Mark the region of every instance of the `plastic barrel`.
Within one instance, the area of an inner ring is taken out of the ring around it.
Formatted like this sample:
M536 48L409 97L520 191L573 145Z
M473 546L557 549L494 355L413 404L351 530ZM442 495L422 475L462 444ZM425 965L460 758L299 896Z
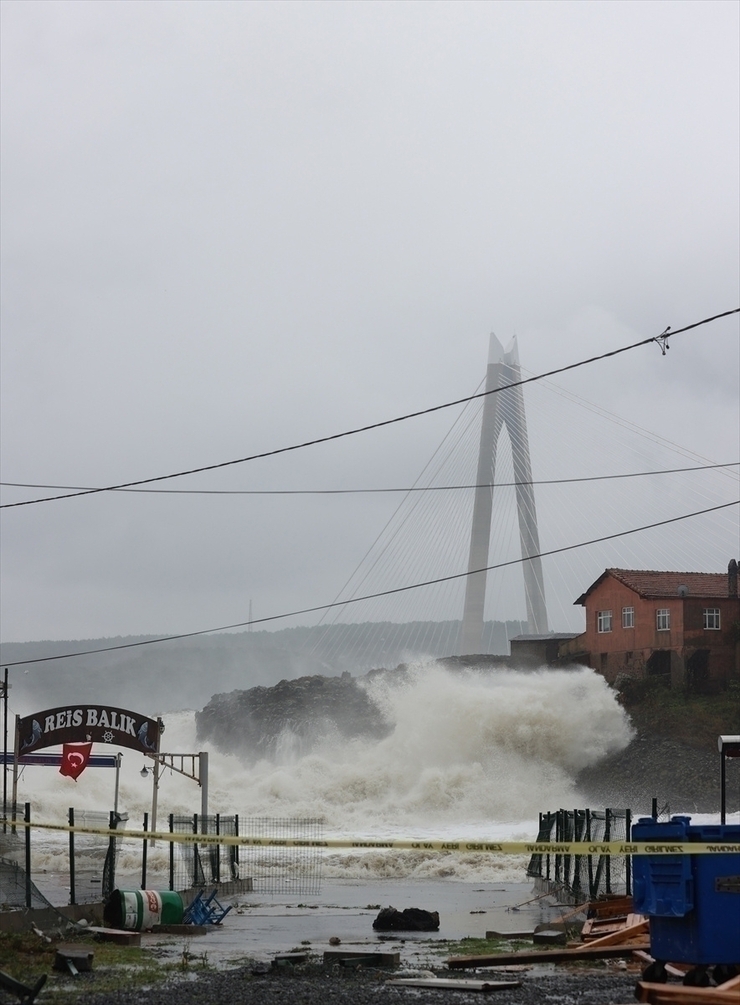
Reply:
M104 910L104 920L106 924L118 929L137 931L149 929L158 925L181 924L183 917L183 905L181 895L174 891L136 890L132 891L114 890L106 902Z

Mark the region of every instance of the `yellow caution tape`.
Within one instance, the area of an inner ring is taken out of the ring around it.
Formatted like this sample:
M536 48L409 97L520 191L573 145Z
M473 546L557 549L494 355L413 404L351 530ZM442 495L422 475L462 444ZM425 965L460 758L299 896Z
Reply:
M740 842L625 842L621 841L601 842L532 842L456 840L450 841L402 839L375 840L369 839L333 838L314 840L295 838L262 838L258 837L163 831L138 831L94 828L85 826L28 822L18 819L13 826L126 839L169 842L203 845L216 845L271 849L280 848L314 848L352 850L399 850L516 855L657 855L740 854Z

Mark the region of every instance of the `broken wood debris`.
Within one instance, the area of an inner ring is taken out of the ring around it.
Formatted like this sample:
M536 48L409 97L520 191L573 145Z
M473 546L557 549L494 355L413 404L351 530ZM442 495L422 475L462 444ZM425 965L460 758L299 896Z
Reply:
M326 950L323 955L324 964L338 963L339 965L362 966L395 967L400 965L400 952L372 952L366 953L356 950ZM348 965L347 961L351 961Z
M89 926L84 930L93 934L98 941L108 942L119 945L125 945L136 948L141 946L141 935L140 931L133 931L97 926Z
M630 914L623 925L585 944L593 948L622 944L643 936L649 932L649 919L639 914Z
M279 954L273 957L272 964L273 968L289 965L301 964L307 962L308 954L305 950L300 952L291 952Z
M643 940L614 945L603 945L599 946L585 945L574 948L513 952L448 958L447 965L450 969L505 966L512 964L563 962L574 960L604 959L628 956L635 950L649 951L650 947L649 941Z
M488 992L499 990L515 989L521 986L521 982L516 980L494 981L483 981L464 979L451 979L431 977L425 978L394 978L387 981L388 985L414 987L431 989Z
M740 986L734 982L739 978L734 979L716 987L709 987L705 988L653 983L641 981L637 983L635 994L638 1001L655 1005L738 1005L740 1001Z
M18 998L22 1005L32 1005L46 982L47 978L46 974L41 976L34 986L29 986L17 980L4 972L0 971L0 988L10 992Z

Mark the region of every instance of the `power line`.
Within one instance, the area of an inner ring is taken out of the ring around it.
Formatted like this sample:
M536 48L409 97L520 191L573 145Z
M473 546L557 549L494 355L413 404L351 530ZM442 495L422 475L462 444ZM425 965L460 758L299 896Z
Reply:
M334 495L399 493L453 491L483 488L503 488L521 485L552 485L612 480L736 467L740 466L740 462L729 462L688 467L596 476L511 482L433 486L389 487L356 489L250 490L147 489L143 488L130 488L106 490L83 486L60 485L33 483L0 482L0 487L67 489L86 491L108 491L141 494L217 495Z
M0 508L12 508L105 492L115 491L224 468L309 447L380 428L463 404L482 397L524 385L618 355L647 344L657 343L664 355L668 347L666 340L670 337L693 329L739 312L739 307L702 320L672 332L669 326L661 335L647 338L632 344L491 390L481 392L445 403L327 436L239 458L163 475L97 488L90 488L61 495L51 496L0 505Z
M698 511L659 521L625 531L618 532L575 544L561 547L469 571L440 577L422 582L352 598L243 622L168 636L65 654L11 662L2 662L3 666L9 667L122 650L189 638L285 619L391 595L397 594L518 564L537 558L542 558L623 537L721 510L740 504L740 499Z

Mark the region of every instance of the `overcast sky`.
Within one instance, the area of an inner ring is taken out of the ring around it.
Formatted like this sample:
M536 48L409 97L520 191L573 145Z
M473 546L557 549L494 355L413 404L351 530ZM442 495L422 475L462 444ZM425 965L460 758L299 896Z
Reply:
M265 3L177 2L2 2L2 481L101 486L239 457L398 415L473 392L484 374L490 330L506 343L516 332L523 366L538 373L738 306L738 4L730 2ZM251 598L257 618L332 600L398 504L398 497L222 498L118 494L5 510L2 519L2 637L6 641L185 631L247 620ZM738 461L738 321L734 317L677 337L666 357L653 345L563 377L563 386L688 451L719 462ZM174 488L325 488L411 485L457 414L449 412L337 443L170 484ZM677 466L678 455L656 445L646 454L622 439L533 399L530 425L535 479ZM684 551L635 538L630 552L600 550L562 578L563 610L608 564L721 570L739 550L737 509L709 524L683 524ZM624 528L691 510L695 495L648 486L625 493ZM598 519L572 522L573 504L538 495L543 548L598 533ZM738 498L737 476L706 482L707 505ZM525 617L522 596L488 616ZM47 493L5 488L4 503Z

